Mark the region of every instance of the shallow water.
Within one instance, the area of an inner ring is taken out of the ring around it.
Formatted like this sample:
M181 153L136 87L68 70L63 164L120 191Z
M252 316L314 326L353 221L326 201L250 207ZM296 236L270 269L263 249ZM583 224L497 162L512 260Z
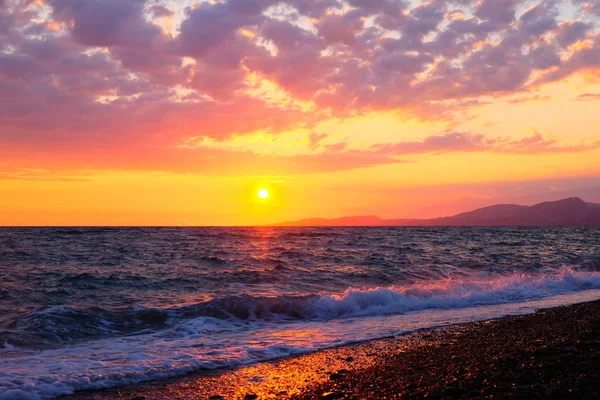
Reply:
M598 298L600 286L600 228L378 228L0 228L0 398L48 398L80 389L99 388L173 376L201 368L214 368L258 361L445 324L483 319Z

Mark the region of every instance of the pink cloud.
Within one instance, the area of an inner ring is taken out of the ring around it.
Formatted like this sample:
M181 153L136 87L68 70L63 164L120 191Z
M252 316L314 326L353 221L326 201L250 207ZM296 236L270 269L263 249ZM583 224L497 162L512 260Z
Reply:
M100 169L191 173L214 174L232 173L246 175L269 175L308 174L355 169L377 165L405 162L389 156L361 151L340 151L325 153L289 156L260 155L245 151L237 151L202 148L188 148L123 145L108 152L99 147L56 147L50 152L43 148L24 151L23 147L15 146L0 149L0 156L16 172L4 174L6 179L31 179L20 171L24 168L44 168L56 173L81 169Z
M476 134L468 132L447 132L442 134L430 136L421 141L380 144L371 147L371 151L379 154L392 155L401 155L431 153L439 154L453 152L489 152L511 154L569 153L574 153L592 150L600 147L600 140L589 144L585 144L565 146L559 144L556 140L544 138L544 136L537 132L530 136L517 140L512 140L504 138L489 138L481 134Z
M158 149L172 155L170 149L188 137L210 137L220 140L261 129L275 133L301 127L310 128L324 116L342 117L377 110L411 112L425 118L448 118L467 107L482 101L478 96L513 96L511 102L541 100L527 95L537 84L558 80L576 72L600 67L600 38L595 1L569 0L575 18L563 21L554 1L542 2L519 15L525 0L444 1L433 0L413 6L410 2L383 0L349 0L350 10L341 11L342 3L336 0L286 0L286 16L265 12L281 2L276 0L204 2L182 11L184 18L173 37L147 18L171 17L175 10L142 0L48 0L49 14L37 6L19 2L0 2L0 144L5 148L50 151L89 146L107 154L98 157L96 167L135 167L107 155L120 146L156 162L156 169L193 167L192 156L188 165L174 156L158 157ZM471 133L448 132L416 142L383 143L363 152L349 150L345 143L319 147L320 137L309 137L312 148L330 151L331 165L351 167L393 162L398 155L458 151L487 151L520 153L583 151L591 146L562 146L537 134L522 141L509 141ZM318 112L306 112L292 105L274 105L246 94L249 73L272 80L295 99L315 102ZM303 166L312 159L323 169L326 156L297 156ZM577 47L568 59L563 59L566 49L585 38L589 45ZM139 162L141 167L151 168L151 163ZM385 30L395 30L398 35L387 35ZM543 77L531 85L532 76ZM213 154L202 148L198 154ZM306 29L307 20L314 26Z
M317 149L320 145L320 142L328 136L325 133L319 134L315 132L311 132L309 135L309 147L313 150Z
M519 97L512 99L508 100L509 103L514 104L524 103L534 101L541 101L548 100L552 97L548 96L544 96L537 94L536 95Z

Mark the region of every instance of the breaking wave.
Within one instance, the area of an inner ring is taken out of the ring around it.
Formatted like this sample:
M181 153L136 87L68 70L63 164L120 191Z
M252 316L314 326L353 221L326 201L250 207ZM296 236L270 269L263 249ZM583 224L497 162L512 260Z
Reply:
M600 288L600 272L588 271L577 271L567 266L555 272L535 275L517 274L496 277L492 279L476 277L438 281L425 281L414 285L370 288L365 289L351 288L342 293L317 295L268 297L247 295L229 296L195 304L165 308L150 308L141 306L108 310L98 307L84 309L60 306L42 309L22 316L9 325L7 330L0 334L6 345L17 345L21 347L38 347L43 344L47 345L73 343L116 336L142 334L172 328L186 321L201 317L249 324L253 322L322 321L369 316L398 314L429 309L447 309L509 303L536 299L584 290Z

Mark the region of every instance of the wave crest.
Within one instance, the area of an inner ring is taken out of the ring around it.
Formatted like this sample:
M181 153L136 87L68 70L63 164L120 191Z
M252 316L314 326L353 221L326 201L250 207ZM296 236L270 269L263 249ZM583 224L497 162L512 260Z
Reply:
M171 328L196 318L207 317L223 320L250 323L258 321L319 321L380 315L399 314L428 309L447 309L519 302L590 289L600 288L600 272L575 270L566 266L554 273L533 275L524 273L498 276L492 278L482 278L474 275L468 278L427 281L404 286L368 288L349 288L343 293L318 295L269 297L246 295L228 296L190 305L167 308L147 308L142 306L108 310L97 307L83 309L63 307L52 307L30 313L13 322L6 331L1 334L6 342L20 345L60 344L101 338L144 333Z
M450 278L444 281L424 282L408 286L397 286L386 288L362 289L348 289L343 294L322 296L315 304L315 316L322 318L354 317L383 314L396 314L434 308L462 308L474 306L497 304L544 298L550 296L583 290L600 288L600 272L577 271L569 267L563 267L555 273L534 275L520 273L495 277L494 279L473 277L457 280Z

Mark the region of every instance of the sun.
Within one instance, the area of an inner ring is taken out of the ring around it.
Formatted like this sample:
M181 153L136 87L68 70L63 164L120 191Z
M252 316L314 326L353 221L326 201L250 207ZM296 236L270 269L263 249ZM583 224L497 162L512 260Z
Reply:
M265 199L269 197L269 191L266 189L265 188L261 188L258 192L257 194L260 199Z

